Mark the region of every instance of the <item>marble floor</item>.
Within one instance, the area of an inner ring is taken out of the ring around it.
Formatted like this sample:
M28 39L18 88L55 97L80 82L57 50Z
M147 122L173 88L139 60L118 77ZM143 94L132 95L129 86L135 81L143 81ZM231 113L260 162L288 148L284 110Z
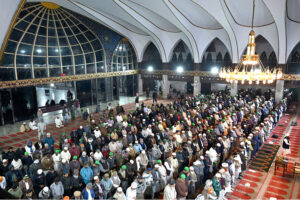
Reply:
M29 123L29 119L28 121L24 121L18 122L14 124L10 124L2 126L0 126L0 137L2 136L6 136L9 134L19 132L20 127L23 122ZM106 103L102 103L100 106L102 110L103 109L106 108L109 103L112 103L112 106L116 107L118 103L121 105L132 103L135 101L135 97L120 96L120 99L118 100L111 101ZM50 113L44 113L43 116L45 123L48 124L54 123L54 120L57 115L61 116L62 114L62 110L58 110L60 111L48 112ZM84 107L83 109L86 110L87 108L89 113L94 112L95 112L96 106L97 105L93 105L93 106ZM140 96L139 100L141 101L146 100L146 96Z

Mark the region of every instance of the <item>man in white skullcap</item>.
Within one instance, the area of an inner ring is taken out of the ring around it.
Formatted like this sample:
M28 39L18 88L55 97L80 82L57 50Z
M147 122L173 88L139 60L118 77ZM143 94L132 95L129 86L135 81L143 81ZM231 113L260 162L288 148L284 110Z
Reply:
M170 157L168 157L164 163L164 165L167 171L167 180L169 180L173 177L174 169L173 165L172 160L173 159L171 155Z
M240 162L238 157L236 157L235 156L234 161L230 166L230 167L232 174L232 184L235 186L237 183L238 178L240 173L241 173L241 167Z
M50 199L51 193L51 192L49 188L49 187L46 186L39 192L38 197L40 199Z
M138 171L142 169L146 169L147 165L148 165L148 161L149 161L145 151L144 149L141 153L141 154L138 155L136 159L137 167L137 169Z
M218 198L216 195L216 194L212 185L212 181L209 179L207 180L206 180L204 188L202 194L204 195L204 199L214 200Z
M126 200L126 196L123 191L121 187L118 187L115 194L114 193L113 198L115 198L117 200Z
M136 200L137 190L137 183L135 182L133 182L130 187L127 188L126 195L126 199L129 200Z
M70 152L69 152L67 147L64 147L64 148L60 155L61 155L61 159L65 159L68 163L70 161L71 157L71 156Z
M171 160L174 171L174 173L178 173L178 160L176 156L176 152L173 152L172 155L172 159Z
M232 178L228 170L228 163L222 163L222 169L224 170L223 177L225 181L225 190L226 194L228 192L232 192L231 189L231 184Z

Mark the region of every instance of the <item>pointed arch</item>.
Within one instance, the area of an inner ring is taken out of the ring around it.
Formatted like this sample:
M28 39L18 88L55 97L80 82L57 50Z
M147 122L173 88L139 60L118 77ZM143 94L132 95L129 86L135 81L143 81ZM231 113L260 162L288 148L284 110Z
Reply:
M218 63L222 63L223 61L222 53L220 52L219 52L216 57L216 62Z
M151 65L155 69L162 69L162 61L160 53L156 46L155 47L154 43L150 42L146 48L145 48L142 59L142 69L146 69L147 67Z
M170 68L172 69L176 69L177 65L184 65L182 66L186 69L184 70L193 70L193 66L189 63L187 61L187 56L190 55L191 57L191 52L189 48L184 41L180 39L177 43L175 47L174 45L171 55L172 55L172 59L170 63ZM176 56L176 61L174 60L174 56ZM191 59L193 59L192 56Z
M263 51L260 55L260 59L264 66L267 66L268 64L268 60L267 55L265 51Z
M201 60L202 62L202 64L205 59L207 53L210 52L214 53L219 52L223 55L226 53L224 52L229 52L229 51L223 42L217 37L215 37L206 47L203 52Z
M274 51L273 50L269 57L268 63L270 68L275 68L273 67L277 66L277 60L276 55Z

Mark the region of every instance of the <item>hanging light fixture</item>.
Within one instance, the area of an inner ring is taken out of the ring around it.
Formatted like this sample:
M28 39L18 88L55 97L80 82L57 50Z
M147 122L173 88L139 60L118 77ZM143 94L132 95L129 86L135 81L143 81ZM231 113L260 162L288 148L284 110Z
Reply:
M253 4L252 23L247 46L247 50L246 54L242 56L241 62L234 67L233 68L229 67L222 67L219 74L219 78L224 78L226 81L231 83L234 81L238 82L239 80L243 85L247 81L250 85L255 81L257 85L261 82L264 84L268 83L269 84L273 83L276 80L282 78L282 72L281 68L275 68L272 70L268 67L264 67L260 59L258 54L255 54L255 46L256 48L255 39L255 33L253 30L254 17L255 5L255 0L253 0Z

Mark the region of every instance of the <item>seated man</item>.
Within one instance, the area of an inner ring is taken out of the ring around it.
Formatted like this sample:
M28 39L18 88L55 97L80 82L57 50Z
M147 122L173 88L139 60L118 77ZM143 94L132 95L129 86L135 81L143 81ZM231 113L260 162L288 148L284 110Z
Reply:
M25 132L30 131L30 129L26 123L25 121L21 126L20 128L20 132Z
M56 127L59 128L64 127L63 123L62 122L62 121L58 115L55 120Z
M36 130L37 129L37 125L35 121L32 119L29 123L29 128L32 130Z

